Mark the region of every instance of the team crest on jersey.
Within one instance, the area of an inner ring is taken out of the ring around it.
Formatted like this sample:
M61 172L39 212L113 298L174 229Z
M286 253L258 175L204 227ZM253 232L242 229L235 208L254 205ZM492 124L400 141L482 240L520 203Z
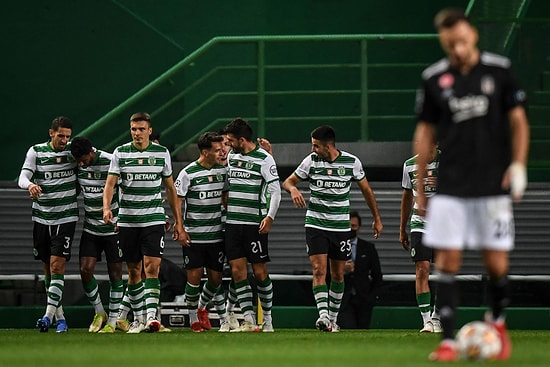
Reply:
M148 164L154 166L156 163L156 158L152 156L148 158Z
M438 80L438 84L441 89L450 89L454 84L454 76L450 73L445 73L441 75Z
M481 78L481 92L487 95L491 95L494 93L495 87L495 83L493 77L489 75L487 75Z
M341 167L338 167L337 174L340 176L344 176L346 171L345 172L345 168L343 166L339 166Z
M245 168L250 170L251 169L253 168L253 163L251 162L246 162Z
M94 173L94 179L100 179L101 177L101 172L97 171L95 172Z
M216 180L219 182L223 181L223 177L221 173L218 173L216 176Z

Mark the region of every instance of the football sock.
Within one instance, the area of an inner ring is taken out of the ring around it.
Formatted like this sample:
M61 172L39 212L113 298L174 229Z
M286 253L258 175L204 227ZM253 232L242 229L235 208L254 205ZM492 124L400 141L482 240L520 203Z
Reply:
M188 308L189 313L190 323L191 324L198 321L197 310L200 294L200 285L195 285L188 282L187 281L185 289L185 297Z
M213 303L218 315L219 315L220 320L225 320L227 319L227 315L225 303L225 292L224 288L221 284L217 289L215 294L213 298Z
M157 317L157 312L159 304L160 294L160 280L157 278L147 278L145 281L145 293L144 297L145 301L145 305L147 312L147 319Z
M130 312L131 308L130 300L128 295L128 291L126 288L122 301L121 301L119 309L117 318L120 319L127 319L128 317L128 313Z
M328 307L329 319L332 321L336 321L337 319L344 292L344 282L340 282L330 281L329 298L329 302Z
M236 295L237 295L238 302L244 315L252 315L254 322L255 320L253 306L253 293L248 279L245 278L244 280L234 283Z
M430 306L431 298L431 293L429 292L424 292L426 293L416 294L416 298L418 306L418 308L421 314L423 320L423 324L425 324L429 321L431 320L430 312L431 310L431 304Z
M46 314L52 321L58 307L61 303L64 287L64 274L52 274L50 283L47 294L47 303Z
M88 283L83 283L83 287L87 298L90 303L94 308L95 314L104 314L105 312L101 299L99 292L98 285L95 277L93 275L91 279Z
M231 280L229 286L227 297L227 312L233 312L235 307L238 303L237 295L235 289L235 285L233 281L234 280Z
M440 318L443 329L443 339L454 339L454 331L456 320L456 310L458 303L458 290L456 284L455 275L451 273L439 272L437 277L438 281L438 294L437 301Z
M201 292L199 301L198 308L206 308L208 304L213 298L216 292L217 288L213 286L207 281L206 281Z
M109 309L109 316L108 323L114 326L115 325L122 299L124 292L124 285L122 279L114 282L110 282L110 286Z
M136 284L128 284L127 291L129 299L130 304L134 315L134 319L144 323L145 302L144 301L144 287L143 282L139 282Z
M508 278L509 277L505 276L499 279L490 278L489 283L489 288L490 304L492 311L493 320L504 320L505 316L504 309L509 305L510 301L510 291Z
M263 280L257 282L257 287L258 295L262 309L263 313L264 320L270 323L272 319L271 314L273 295L273 288L271 279L270 279L269 275Z
M316 304L320 317L324 317L328 318L328 288L326 284L321 285L313 286L313 292Z

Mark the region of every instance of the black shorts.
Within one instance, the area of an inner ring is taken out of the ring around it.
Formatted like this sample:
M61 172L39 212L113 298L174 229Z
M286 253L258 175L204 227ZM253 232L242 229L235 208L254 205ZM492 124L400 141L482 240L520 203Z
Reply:
M433 262L434 256L433 248L428 247L423 245L422 241L423 233L421 232L411 232L410 236L411 240L411 248L410 252L413 262L420 261L429 261Z
M320 254L328 254L328 258L338 260L347 260L351 259L351 231L342 232L321 230L316 228L306 227L306 244L308 256Z
M122 251L119 246L118 239L118 234L106 236L98 236L85 231L83 231L80 241L79 257L93 257L100 261L102 260L101 255L104 251L107 263L117 263L122 262Z
M164 225L154 225L156 226L142 227L119 227L119 245L122 250L124 261L128 263L136 263L142 260L144 256L157 257L162 258L164 251L164 239L165 229Z
M233 224L226 224L225 229L225 247L227 259L230 260L246 257L249 263L265 263L271 261L268 252L268 234L259 234L259 226L255 225Z
M76 222L71 222L58 225L47 225L36 222L34 222L33 231L33 252L35 260L40 260L45 263L50 263L50 256L55 256L64 257L68 261L70 261L72 244L75 232Z
M199 244L193 244L189 247L182 247L183 251L184 267L186 269L207 268L218 272L222 272L225 259L224 242L215 242L217 243Z

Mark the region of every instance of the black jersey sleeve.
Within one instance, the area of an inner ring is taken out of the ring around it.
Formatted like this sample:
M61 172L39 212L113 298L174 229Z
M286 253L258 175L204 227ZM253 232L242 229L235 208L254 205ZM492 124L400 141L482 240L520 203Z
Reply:
M422 121L434 124L438 122L440 114L440 109L435 96L433 90L430 89L430 84L428 80L423 80L422 87L417 91L416 100L416 112L418 119L418 121Z
M503 70L504 75L503 82L503 105L506 111L508 111L513 108L517 106L522 106L526 109L526 93L521 87L512 69L511 68L507 68Z

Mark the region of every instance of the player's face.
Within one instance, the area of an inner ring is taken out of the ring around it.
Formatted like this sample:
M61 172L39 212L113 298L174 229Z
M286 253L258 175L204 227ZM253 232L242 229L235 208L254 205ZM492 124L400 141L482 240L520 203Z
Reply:
M61 151L65 149L70 139L72 133L72 129L66 128L58 128L57 132L51 129L50 128L49 133L51 141L50 142L51 147L56 151Z
M222 151L223 149L221 160L220 158L221 163L219 164L223 165L227 165L227 160L228 154L231 148L231 145L227 137L227 135L223 135L224 139L222 143Z
M459 69L465 66L473 66L477 61L477 50L478 32L470 25L466 21L461 21L451 28L441 29L439 32L440 45L449 58L451 63L454 67Z
M205 157L205 163L210 167L211 167L217 164L219 165L223 164L222 158L228 159L224 153L223 142L212 142L212 148L203 150L203 153Z
M130 121L130 129L132 138L135 145L141 147L146 147L149 143L149 137L152 132L152 129L148 121Z
M96 157L96 153L93 151L89 153L82 156L77 159L77 162L80 167L85 168L89 166L94 162Z
M328 144L324 143L317 139L311 138L312 148L311 146L311 151L316 154L321 158L325 160L330 160L329 148Z
M235 153L243 153L244 151L244 143L245 139L243 138L237 138L235 135L231 134L227 134L226 136L230 146Z

